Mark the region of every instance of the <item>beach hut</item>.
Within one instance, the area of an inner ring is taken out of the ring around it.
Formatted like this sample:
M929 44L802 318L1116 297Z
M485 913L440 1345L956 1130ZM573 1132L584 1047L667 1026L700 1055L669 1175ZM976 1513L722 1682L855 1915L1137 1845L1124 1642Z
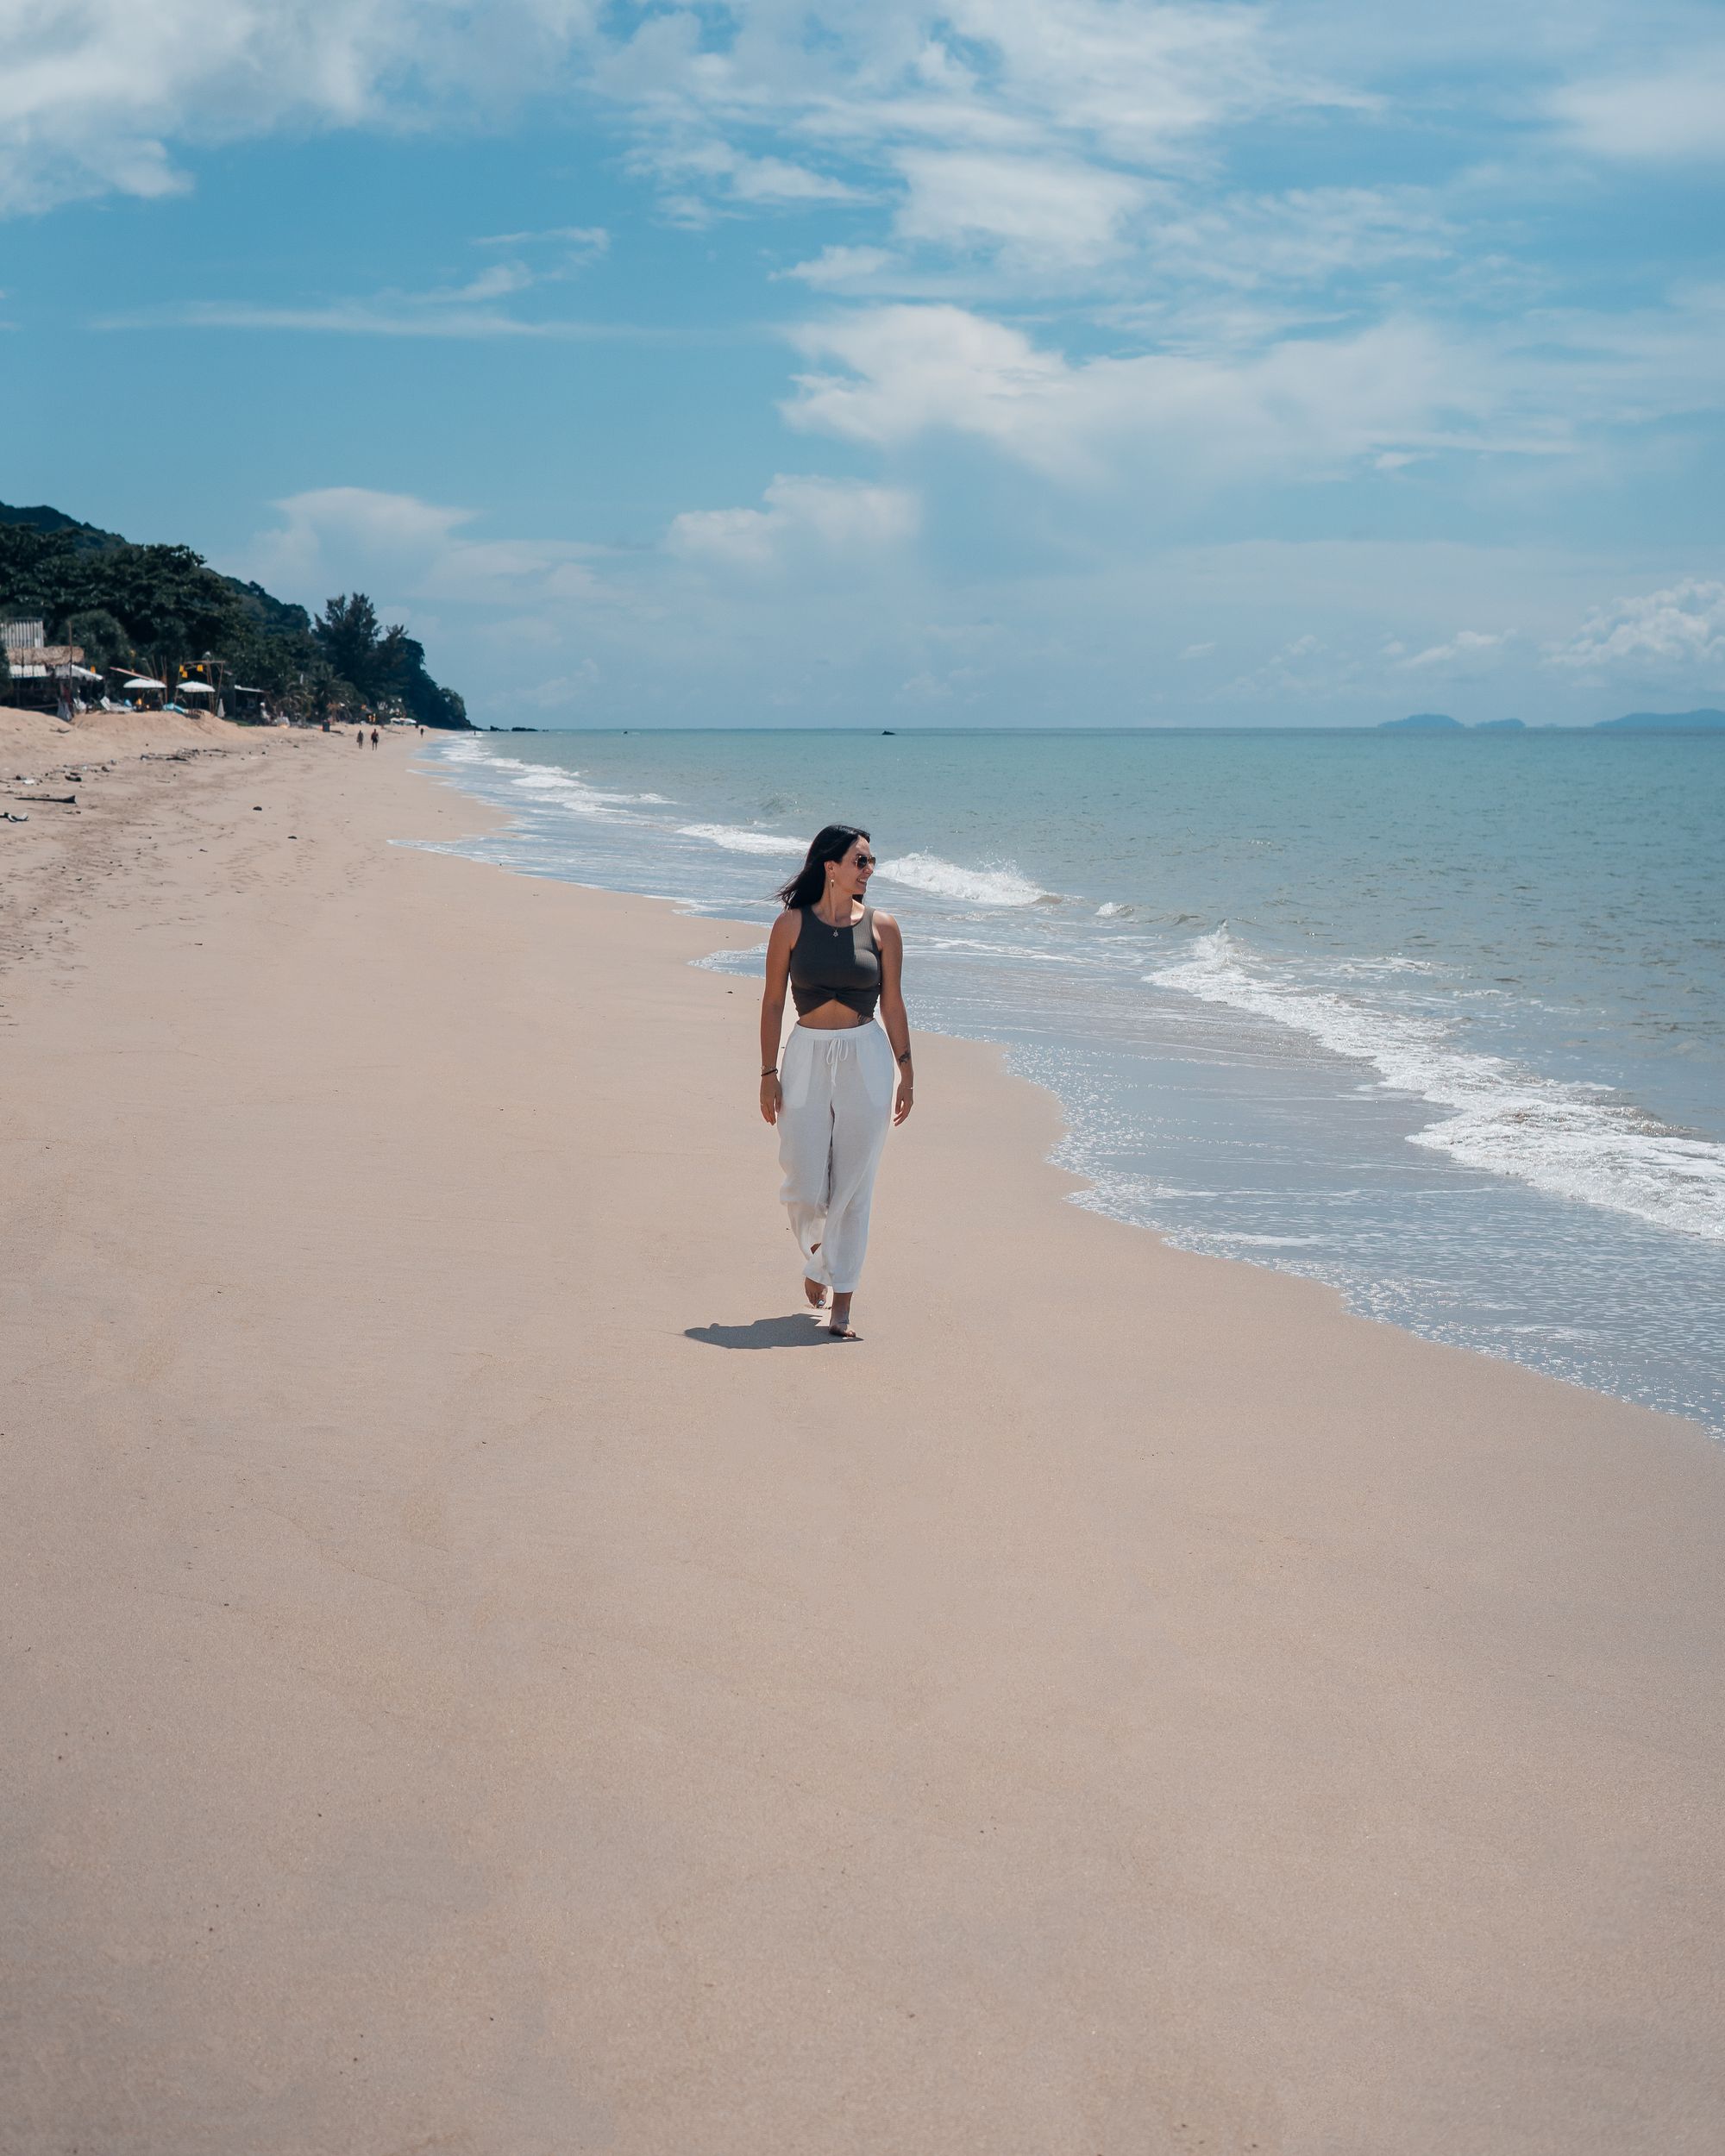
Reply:
M49 709L56 699L50 670L44 663L13 657L9 660L9 684L5 693L15 707L28 709Z
M270 692L260 687L235 683L232 685L233 709L229 715L238 724L273 724L264 706L264 699Z
M38 618L7 620L0 625L11 684L9 693L13 703L23 707L68 711L81 699L77 684L98 682L100 677L81 664L85 655L83 647L43 643L43 624Z
M36 647L28 659L9 661L15 701L25 707L57 710L64 719L85 708L91 690L84 685L99 686L100 675L79 663L83 652L77 647Z

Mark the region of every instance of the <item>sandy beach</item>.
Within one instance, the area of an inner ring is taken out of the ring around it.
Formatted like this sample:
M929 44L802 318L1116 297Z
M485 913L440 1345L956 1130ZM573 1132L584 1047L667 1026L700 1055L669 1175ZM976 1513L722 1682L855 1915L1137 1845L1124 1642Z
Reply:
M472 831L487 812L416 768L413 742L210 729L171 740L0 718L9 774L85 768L78 799L0 829L0 1012L5 1186L0 1584L6 1639L3 2148L20 2156L1711 2156L1725 2141L1722 1985L1725 1457L1699 1429L1355 1318L1316 1285L1186 1253L1065 1203L1054 1104L976 1044L921 1038L916 1114L888 1146L855 1345L828 1344L805 1317L756 1093L753 997L688 961L757 932L397 843Z

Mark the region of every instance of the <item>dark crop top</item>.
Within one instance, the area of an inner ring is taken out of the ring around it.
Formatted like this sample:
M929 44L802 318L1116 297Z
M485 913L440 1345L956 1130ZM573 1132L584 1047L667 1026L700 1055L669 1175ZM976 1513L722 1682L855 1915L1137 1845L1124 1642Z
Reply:
M881 986L881 962L873 938L873 909L865 907L859 919L849 926L831 927L807 906L800 908L800 929L790 956L789 977L794 1006L800 1017L830 1001L840 1002L867 1021L874 1018Z

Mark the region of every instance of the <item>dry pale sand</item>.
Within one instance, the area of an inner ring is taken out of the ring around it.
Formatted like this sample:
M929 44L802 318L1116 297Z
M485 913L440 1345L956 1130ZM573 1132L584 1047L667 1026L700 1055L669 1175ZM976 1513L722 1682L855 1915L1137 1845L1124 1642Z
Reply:
M1201 2150L1358 2156L1713 2156L1722 2145L1720 1652L1725 1458L1698 1431L1352 1319L1315 1287L1179 1253L1060 1202L1053 1106L976 1045L925 1040L917 1114L888 1147L856 1347L811 1338L756 1094L750 993L684 961L752 933L383 842L475 829L484 812L411 772L406 749L276 735L222 756L116 772L74 827L0 826L60 850L12 910L0 1015L5 1194L0 1582L6 1637L3 2148L42 2156L1149 2156Z
M190 743L231 746L255 740L260 733L272 739L275 730L243 727L212 715L185 711L84 712L66 722L51 713L0 704L0 757L19 749L34 749L50 758L66 753L122 752Z

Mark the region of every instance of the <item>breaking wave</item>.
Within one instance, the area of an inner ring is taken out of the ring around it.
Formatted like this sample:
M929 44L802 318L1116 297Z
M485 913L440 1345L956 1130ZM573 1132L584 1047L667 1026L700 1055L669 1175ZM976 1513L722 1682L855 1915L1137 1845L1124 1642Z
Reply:
M1612 1209L1663 1227L1725 1243L1725 1145L1671 1129L1610 1087L1546 1078L1509 1060L1457 1045L1452 1025L1427 1013L1384 1008L1358 997L1281 978L1222 928L1197 938L1183 957L1145 976L1149 982L1242 1011L1304 1034L1332 1052L1372 1064L1383 1083L1451 1112L1412 1135L1409 1142L1446 1154L1477 1170L1516 1178L1552 1194Z
M967 868L931 853L917 852L879 862L879 876L913 889L972 904L996 906L1022 906L1048 901L1052 896L1009 867Z
M455 743L442 751L447 761L485 765L496 772L511 774L511 785L531 795L537 795L578 813L607 815L642 805L665 805L668 798L654 792L617 792L593 787L582 780L578 772L559 766L540 764L492 751L478 743Z
M680 827L680 836L704 840L731 851L780 857L801 856L806 852L806 842L780 834L719 824L698 824Z

